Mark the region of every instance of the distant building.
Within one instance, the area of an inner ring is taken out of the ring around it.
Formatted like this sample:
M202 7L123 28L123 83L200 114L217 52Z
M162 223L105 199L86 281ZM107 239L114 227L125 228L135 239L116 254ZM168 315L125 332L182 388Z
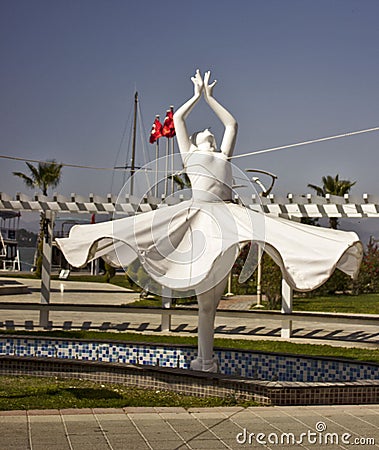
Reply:
M0 212L0 271L4 271L8 270L19 271L21 270L21 266L17 238L17 232L19 227L20 213L15 211L9 211L5 210Z

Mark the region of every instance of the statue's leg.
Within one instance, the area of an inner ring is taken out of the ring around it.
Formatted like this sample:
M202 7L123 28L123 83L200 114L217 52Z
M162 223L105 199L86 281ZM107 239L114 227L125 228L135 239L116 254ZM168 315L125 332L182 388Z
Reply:
M199 308L198 315L198 356L191 364L191 368L194 370L200 370L212 372L217 372L217 363L213 358L214 326L216 311L218 305L226 286L227 277L208 291L197 295L197 299Z

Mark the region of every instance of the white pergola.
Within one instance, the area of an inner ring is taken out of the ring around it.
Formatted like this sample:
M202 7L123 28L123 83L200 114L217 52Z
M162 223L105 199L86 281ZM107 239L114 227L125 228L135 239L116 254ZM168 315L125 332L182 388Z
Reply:
M62 214L66 213L89 214L134 214L140 212L145 212L161 206L172 205L189 198L176 193L175 196L165 197L146 196L141 199L133 196L127 196L123 199L111 194L104 197L92 194L85 196L72 193L70 198L55 194L51 197L47 197L37 194L32 197L19 193L13 196L0 192L0 210L9 210L29 212L33 211L38 212L42 211ZM265 198L258 195L252 195L251 199L244 199L244 204L256 210L291 219L299 219L303 217L315 218L328 217L362 218L379 216L379 196L364 193L360 196L351 196L345 193L344 197L328 195L324 197L311 194L290 194L285 196L271 194ZM234 198L239 199L238 194Z

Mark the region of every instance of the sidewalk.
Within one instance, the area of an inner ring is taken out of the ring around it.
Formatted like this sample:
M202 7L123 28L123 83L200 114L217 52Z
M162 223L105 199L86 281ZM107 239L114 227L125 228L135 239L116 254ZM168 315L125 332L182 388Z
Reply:
M63 450L67 449L76 450L138 450L149 449L160 450L183 449L232 449L255 448L281 449L285 447L313 449L345 449L351 446L370 449L379 448L379 405L354 406L286 407L255 407L244 409L239 407L190 409L176 408L138 408L29 411L0 412L1 450Z

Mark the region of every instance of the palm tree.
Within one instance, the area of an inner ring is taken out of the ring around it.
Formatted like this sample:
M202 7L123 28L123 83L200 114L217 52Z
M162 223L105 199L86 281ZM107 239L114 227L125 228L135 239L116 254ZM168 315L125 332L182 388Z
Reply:
M348 193L351 189L356 183L356 181L352 182L349 180L340 180L338 174L334 177L330 176L331 175L321 177L323 184L321 187L313 184L308 184L308 186L316 191L317 195L325 197L327 193L328 194L338 196L343 196ZM338 224L338 219L331 217L329 220L330 227L337 230Z
M40 162L37 167L26 161L30 173L26 174L21 172L12 172L15 176L20 177L29 188L39 188L42 192L43 195L47 196L49 186L50 187L55 187L60 183L62 165L53 160L54 161ZM36 274L40 277L42 264L42 247L44 234L44 230L46 223L46 217L43 211L40 214L40 228L37 249L35 257Z
M30 162L26 162L30 172L29 176L21 172L13 172L14 175L20 177L25 183L27 187L33 188L37 187L41 190L43 195L47 196L47 191L49 187L55 187L59 184L61 175L62 164L59 164L54 161L47 161L49 162L38 163L38 167L33 166Z

